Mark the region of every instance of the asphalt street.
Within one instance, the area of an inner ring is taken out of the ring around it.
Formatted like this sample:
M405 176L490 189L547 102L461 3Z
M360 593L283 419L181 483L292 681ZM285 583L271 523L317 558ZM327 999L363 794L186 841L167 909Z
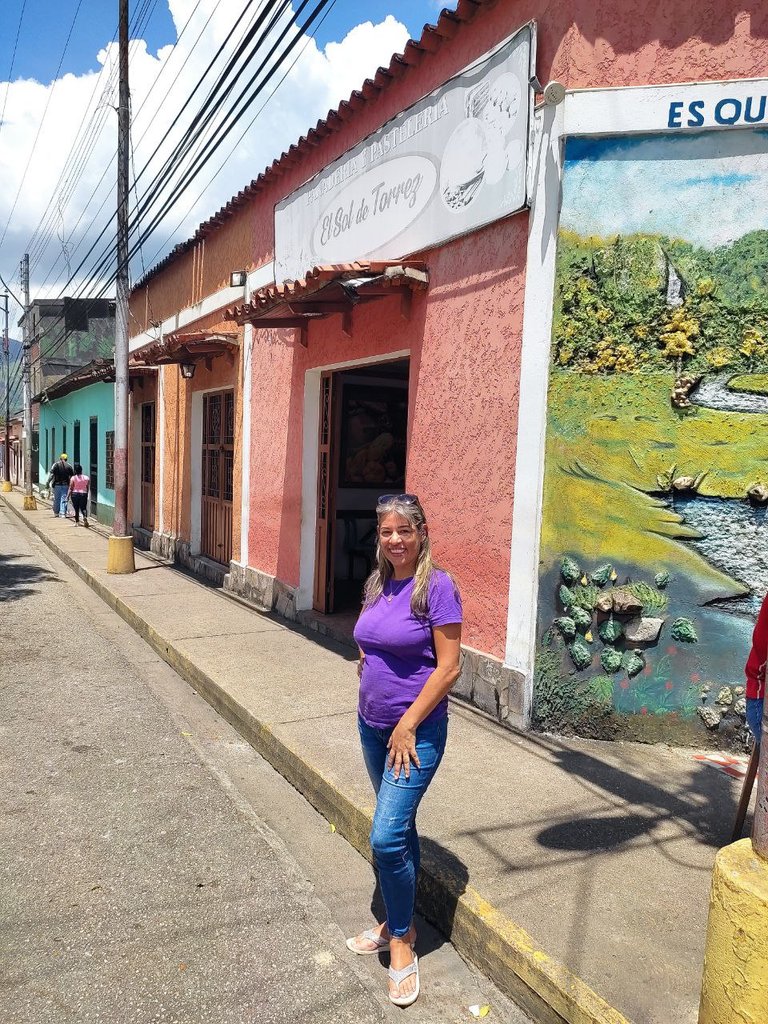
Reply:
M526 1024L528 1018L463 961L438 932L418 921L424 995L413 1008L400 1012L386 1000L386 958L354 958L344 948L344 936L372 922L373 874L367 863L121 620L35 538L0 507L0 757L4 779L0 804L4 821L0 873L0 1014L3 1024L214 1024L258 1022L370 1022L408 1018L429 1023L473 1020L469 1006L491 1006L487 1020Z

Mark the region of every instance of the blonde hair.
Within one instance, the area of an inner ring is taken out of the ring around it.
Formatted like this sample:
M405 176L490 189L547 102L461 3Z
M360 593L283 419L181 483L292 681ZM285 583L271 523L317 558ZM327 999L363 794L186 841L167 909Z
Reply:
M403 517L417 532L422 540L414 574L414 584L411 599L411 609L415 617L423 618L427 615L429 586L432 575L437 570L444 571L433 561L425 514L418 500L409 496L408 500L394 499L378 504L376 508L377 524L376 565L365 584L363 594L363 609L371 607L383 593L385 585L393 576L393 568L383 552L378 534L378 529L384 516L394 513Z

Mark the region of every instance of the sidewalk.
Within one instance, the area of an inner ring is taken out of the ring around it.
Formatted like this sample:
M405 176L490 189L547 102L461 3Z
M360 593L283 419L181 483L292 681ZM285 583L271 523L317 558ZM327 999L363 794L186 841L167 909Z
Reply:
M740 783L693 759L692 751L628 744L612 744L511 732L454 703L446 757L418 816L425 850L419 908L449 936L457 949L542 1022L666 1024L696 1024L711 870L717 849L729 841ZM169 663L239 730L353 845L365 854L373 799L358 750L355 719L357 681L352 651L270 615L262 614L138 551L133 576L106 575L106 537L54 518L41 502L36 512L22 512L22 493L15 491L1 498ZM368 923L368 907L361 907L361 925Z

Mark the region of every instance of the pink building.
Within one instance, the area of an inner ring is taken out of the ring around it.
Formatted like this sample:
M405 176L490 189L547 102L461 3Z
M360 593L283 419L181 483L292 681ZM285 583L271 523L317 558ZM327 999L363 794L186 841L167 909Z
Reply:
M544 6L461 0L406 47L143 279L132 293L133 359L164 366L152 394L135 393L136 515L148 544L183 558L259 605L333 635L348 635L371 562L376 495L385 492L415 491L427 509L436 558L456 575L464 599L466 657L458 693L509 724L651 738L678 734L701 743L712 730L690 702L690 686L726 673L701 635L694 660L662 668L662 649L678 619L696 622L689 586L649 582L645 601L601 611L597 599L676 564L673 550L660 549L646 567L642 539L660 531L628 514L620 523L606 511L637 493L653 508L666 501L655 481L672 458L669 445L691 451L682 420L642 441L635 476L611 463L613 494L598 488L583 500L572 479L597 480L611 433L590 435L585 455L578 422L569 426L573 452L561 446L561 411L549 390L567 369L574 380L634 388L643 358L623 337L647 338L645 322L628 320L635 264L613 268L611 281L629 281L612 306L601 299L603 266L576 252L599 322L622 325L587 343L587 328L572 330L583 350L560 343L573 289L564 276L565 234L648 237L650 225L626 218L627 199L586 229L598 203L571 202L574 225L559 222L562 198L599 195L600 181L615 180L627 193L627 151L584 153L577 146L605 136L634 145L696 144L685 160L719 160L724 138L734 166L766 154L766 17L757 7L725 3L696 8L653 4ZM644 285L651 305L680 278L680 295L697 294L699 275L662 240ZM682 529L670 541L685 551L684 580L702 576L697 558L719 576L712 596L726 599L728 567L689 545ZM678 157L649 150L637 156L654 163L674 207ZM649 347L649 376L675 307L660 300ZM732 691L713 732L738 737L738 693ZM563 557L576 564L580 581L558 577ZM605 620L619 622L620 635L603 641ZM683 523L670 480L669 516ZM736 495L700 486L701 494L724 500ZM583 621L556 632L551 617ZM600 413L585 405L584 425Z

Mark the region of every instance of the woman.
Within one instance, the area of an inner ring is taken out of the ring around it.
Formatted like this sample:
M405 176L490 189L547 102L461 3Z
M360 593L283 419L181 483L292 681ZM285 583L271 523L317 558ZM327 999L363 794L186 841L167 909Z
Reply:
M87 505L89 486L90 482L88 477L83 475L81 463L76 463L74 467L74 475L70 478L68 496L71 498L75 514L75 526L79 525L79 517L81 512L83 516L83 524L86 529L89 526L87 516Z
M459 593L452 578L433 563L425 514L415 495L381 495L377 505L377 565L365 585L363 608L353 633L360 650L360 691L358 724L365 764L378 798L370 837L386 911L386 922L347 940L348 949L362 956L390 950L389 999L398 1006L410 1006L419 995L418 961L414 948L416 937L413 918L420 846L415 826L416 810L441 761L447 737L447 694L459 676L462 611Z

